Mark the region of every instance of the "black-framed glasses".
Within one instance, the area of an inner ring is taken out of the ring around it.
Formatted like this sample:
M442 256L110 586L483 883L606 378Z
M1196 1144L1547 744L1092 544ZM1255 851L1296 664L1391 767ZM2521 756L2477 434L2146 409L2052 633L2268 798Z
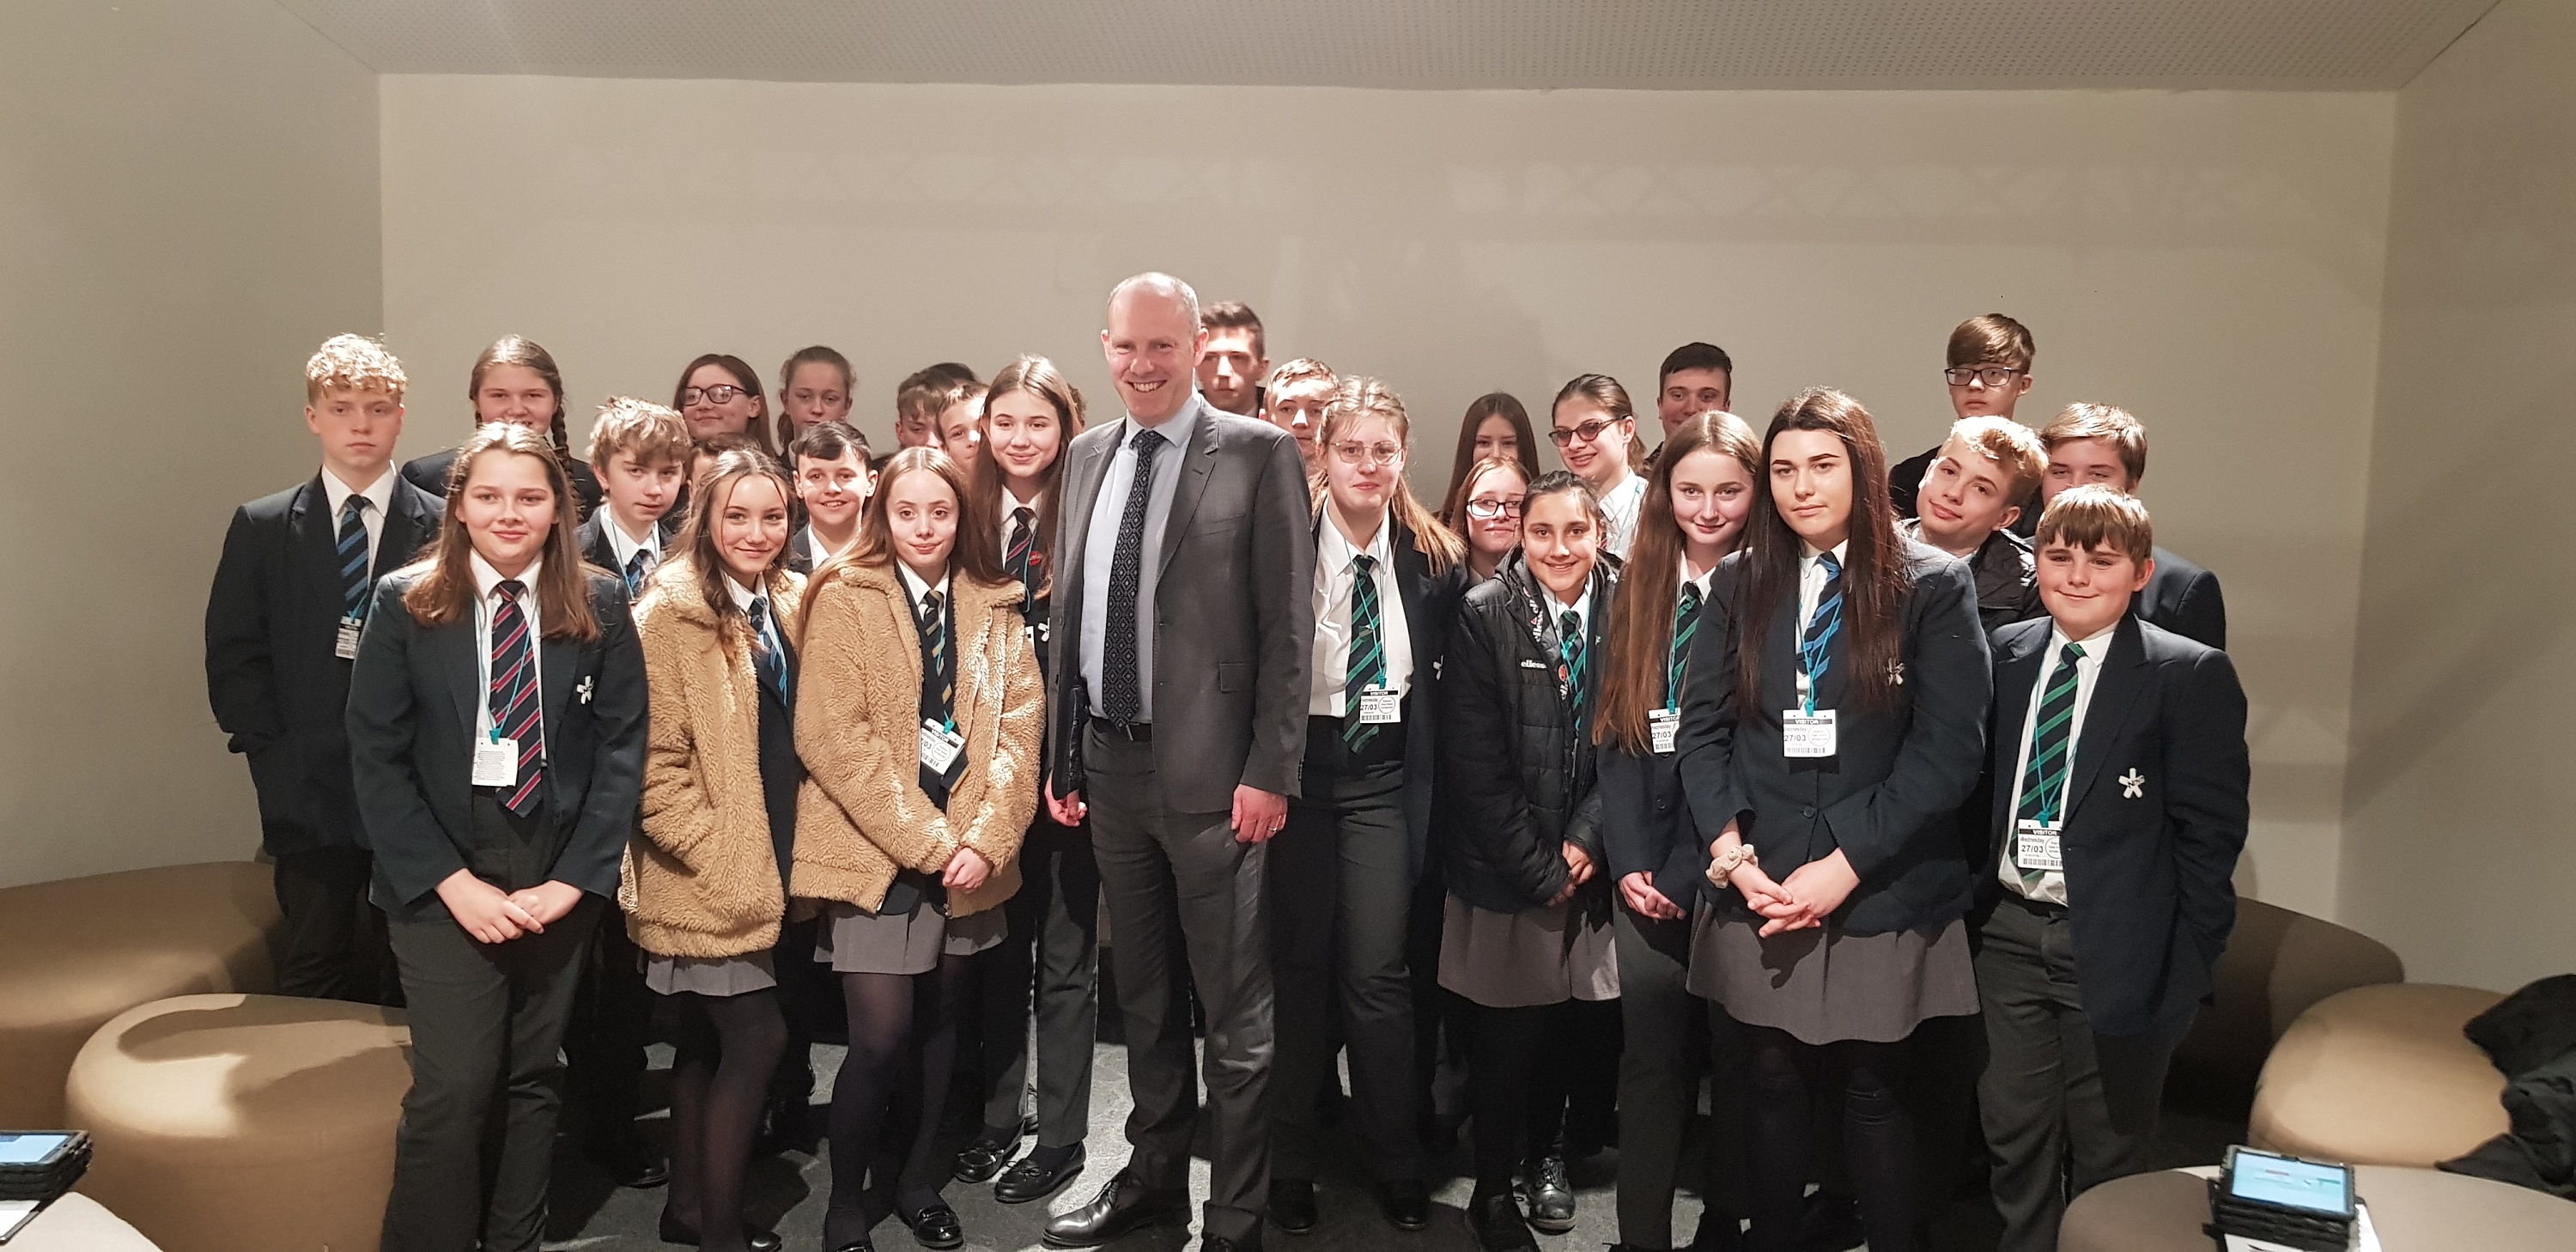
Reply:
M684 407L698 403L702 400L716 404L725 404L746 393L746 389L731 385L719 385L705 388L689 387L683 389L680 398Z
M1331 450L1337 460L1346 465L1393 465L1401 458L1403 449L1392 443L1363 444L1356 441L1344 441L1332 445Z
M1518 499L1505 500L1473 499L1465 503L1465 510L1471 518L1481 521L1490 521L1498 519L1517 519L1522 513L1522 501Z
M1615 424L1614 420L1596 419L1572 428L1552 428L1548 433L1548 437L1558 448L1563 448L1576 438L1588 443L1598 440L1603 432Z
M2016 368L1989 365L1974 367L1951 367L1944 370L1945 381L1952 386L1967 386L1973 381L1981 382L1988 387L2000 387L2022 371Z

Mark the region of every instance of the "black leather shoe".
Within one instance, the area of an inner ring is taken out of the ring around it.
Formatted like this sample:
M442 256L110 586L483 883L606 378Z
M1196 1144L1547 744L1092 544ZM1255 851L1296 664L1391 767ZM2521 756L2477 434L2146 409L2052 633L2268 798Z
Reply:
M1468 1211L1468 1222L1482 1252L1535 1252L1538 1246L1513 1197L1509 1193L1472 1198Z
M633 1189L649 1189L661 1187L669 1181L668 1167L665 1158L631 1135L622 1142L601 1145L591 1153L593 1159L618 1187Z
M1801 1215L1798 1244L1802 1252L1847 1252L1862 1245L1867 1237L1855 1199L1847 1195L1830 1195L1820 1190L1807 1196Z
M666 1210L658 1221L658 1236L662 1242L696 1247L703 1242L699 1233L678 1222ZM784 1240L773 1232L752 1230L746 1223L746 1244L751 1252L781 1252Z
M965 1242L959 1217L954 1210L944 1203L935 1203L916 1212L898 1211L917 1243L926 1248L944 1250L962 1247Z
M1187 1222L1187 1189L1160 1190L1148 1187L1123 1169L1099 1190L1093 1201L1050 1219L1041 1238L1046 1245L1059 1248L1086 1248L1101 1245L1131 1231L1157 1223Z
M1576 1196L1567 1176L1565 1158L1550 1152L1527 1165L1528 1226L1538 1231L1551 1234L1562 1234L1571 1230L1575 1224Z
M1379 1187L1378 1198L1383 1213L1390 1224L1403 1231L1420 1231L1428 1225L1430 1213L1430 1201L1426 1184L1420 1179L1399 1179L1386 1182Z
M994 1199L1003 1204L1018 1204L1038 1200L1052 1194L1082 1170L1086 1155L1082 1145L1076 1144L1052 1170L1039 1161L1045 1149L1041 1148L1022 1157L1008 1168L994 1184Z
M960 1152L954 1174L957 1181L973 1184L980 1184L992 1181L1009 1165L1020 1139L1018 1125L997 1132L989 1127L979 1130Z
M1318 1221L1312 1180L1274 1179L1269 1183L1267 1213L1268 1221L1291 1235L1303 1235L1311 1232Z

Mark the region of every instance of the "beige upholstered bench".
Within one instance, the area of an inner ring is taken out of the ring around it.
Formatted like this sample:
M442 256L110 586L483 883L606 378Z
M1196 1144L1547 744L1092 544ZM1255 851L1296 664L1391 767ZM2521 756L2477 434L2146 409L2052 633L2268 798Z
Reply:
M2503 998L2495 992L2435 984L2391 984L2356 988L2325 998L2304 1012L2276 1044L2262 1071L2249 1122L2250 1143L2271 1150L2346 1163L2427 1167L2463 1154L2510 1128L2500 1097L2507 1080L2461 1032L2465 1023Z
M2425 1169L2365 1165L2357 1168L2356 1189L2386 1252L2498 1252L2576 1247L2576 1203L2508 1184ZM2205 1178L2181 1171L2162 1171L2123 1178L2094 1188L2071 1201L2060 1229L2059 1252L2210 1252L2213 1243L2201 1228L2210 1218Z
M155 1243L91 1198L76 1191L54 1200L5 1244L7 1252L163 1252Z
M136 1005L173 996L204 992L269 991L274 985L268 938L280 922L269 868L251 862L218 862L115 873L0 889L0 951L9 955L0 972L0 1127L51 1128L64 1124L63 1081L75 1055L102 1023Z
M92 1134L95 1159L81 1187L154 1240L178 1252L374 1251L378 1246L402 1098L409 1086L408 1033L401 1011L337 1001L228 994L184 996L137 1007L111 1020L80 1050L66 1085L70 1120Z

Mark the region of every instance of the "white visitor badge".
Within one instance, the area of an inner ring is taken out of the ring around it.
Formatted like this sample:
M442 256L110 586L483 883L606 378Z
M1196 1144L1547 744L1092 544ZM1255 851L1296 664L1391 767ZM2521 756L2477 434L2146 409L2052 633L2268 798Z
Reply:
M1359 709L1362 723L1368 725L1390 725L1401 721L1401 698L1396 692L1380 687L1369 687L1360 692Z
M2017 868L2027 871L2063 872L2062 823L2043 823L2028 818L2017 821L2014 860Z
M1837 754L1835 710L1825 709L1810 713L1791 708L1782 714L1783 722L1784 756L1793 759L1831 758Z
M1669 754L1675 751L1679 717L1676 709L1657 709L1649 711L1650 747L1654 754Z
M962 751L963 738L936 722L925 719L919 733L919 759L922 766L938 777L945 778Z
M515 787L518 782L519 744L514 738L489 738L477 744L473 757L471 784L477 787Z
M344 616L339 623L335 645L335 656L341 659L353 659L357 654L363 622L361 618Z

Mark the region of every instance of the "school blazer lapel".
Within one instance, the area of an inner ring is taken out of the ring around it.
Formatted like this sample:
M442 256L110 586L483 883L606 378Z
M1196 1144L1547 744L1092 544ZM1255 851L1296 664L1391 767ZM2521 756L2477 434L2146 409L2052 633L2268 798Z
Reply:
M379 579L410 563L435 533L444 501L421 490L396 474L389 517L379 538L373 574Z
M547 739L547 757L551 763L555 755L554 748L559 739L559 728L568 714L577 676L583 665L585 645L572 640L545 638L539 644L543 733Z
M1194 397L1190 403L1201 406L1196 419L1196 436L1190 447L1186 448L1179 468L1181 475L1177 483L1167 519L1158 561L1158 578L1167 570L1182 541L1204 491L1213 468L1218 440L1215 415Z
M303 598L316 605L327 605L334 621L340 616L345 597L338 573L336 519L328 516L327 493L318 473L298 494L290 506L288 524L293 562L298 572L296 581Z
M484 702L483 677L476 620L471 607L458 621L423 632L417 645L427 656L430 672L444 676L459 724L460 736L471 746Z
M2104 769L2115 744L2121 739L2127 718L2147 680L2148 672L2139 620L2134 615L2121 617L2096 683L2079 736L2073 778L2062 810L2070 816L2076 812Z
M1393 518L1391 510L1388 521L1399 598L1405 614L1415 670L1414 683L1421 686L1429 676L1425 673L1426 659L1439 652L1439 640L1425 638L1428 619L1426 594L1431 582L1427 557L1420 551L1412 533Z

